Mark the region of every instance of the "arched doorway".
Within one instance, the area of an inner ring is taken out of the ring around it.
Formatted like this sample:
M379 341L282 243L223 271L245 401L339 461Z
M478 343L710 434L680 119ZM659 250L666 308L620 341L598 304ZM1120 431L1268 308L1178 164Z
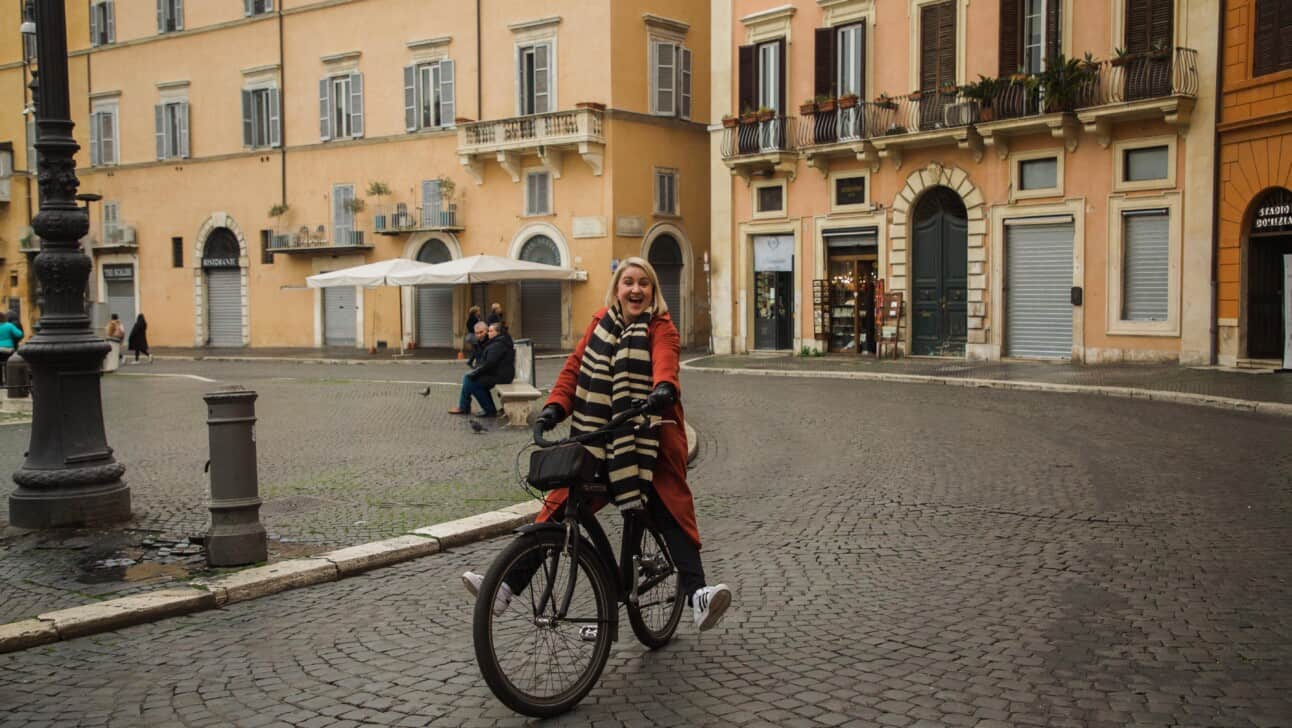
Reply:
M205 286L207 333L206 345L222 347L238 347L243 345L242 328L242 289L241 272L239 264L240 246L236 235L227 228L221 227L213 230L205 241L201 261Z
M966 208L959 195L947 187L937 186L927 191L917 203L912 219L914 269L912 283L912 353L918 355L964 355L967 336L967 273L968 229Z
M416 328L418 345L423 348L439 347L446 348L453 348L453 286L417 286L416 291ZM433 238L426 241L417 252L416 259L420 262L435 264L452 261L452 253L443 241Z
M1265 193L1256 201L1250 223L1246 261L1246 333L1247 353L1248 359L1281 359L1284 352L1285 332L1282 312L1285 280L1284 255L1292 255L1292 191L1282 188L1275 188Z
M521 281L521 322L524 336L532 340L537 349L560 349L562 332L561 316L562 284L557 281ZM548 235L536 234L527 239L523 244L517 257L522 260L556 266L562 266L560 250L555 242Z
M660 293L666 303L673 321L679 332L683 331L683 316L682 295L683 275L685 262L679 242L671 234L661 234L652 241L648 256L648 260L656 270L660 280Z

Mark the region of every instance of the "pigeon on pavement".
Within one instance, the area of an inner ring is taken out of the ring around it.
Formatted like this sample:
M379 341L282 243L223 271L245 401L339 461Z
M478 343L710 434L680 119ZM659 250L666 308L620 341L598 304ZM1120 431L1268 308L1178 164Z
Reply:
M426 388L419 392L420 396L424 397L428 397L430 393L431 389L428 385Z
M471 429L477 434L481 434L488 429L478 421L472 418L469 422Z

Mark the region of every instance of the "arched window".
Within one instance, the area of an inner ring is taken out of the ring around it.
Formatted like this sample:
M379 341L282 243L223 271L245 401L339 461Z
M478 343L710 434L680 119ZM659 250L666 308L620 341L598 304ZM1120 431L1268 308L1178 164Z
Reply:
M430 239L419 250L417 256L417 261L432 264L436 264L446 262L452 260L452 255L445 243L437 239Z
M551 238L545 235L539 234L528 239L522 247L519 256L521 260L556 266L561 266L562 262L559 248Z

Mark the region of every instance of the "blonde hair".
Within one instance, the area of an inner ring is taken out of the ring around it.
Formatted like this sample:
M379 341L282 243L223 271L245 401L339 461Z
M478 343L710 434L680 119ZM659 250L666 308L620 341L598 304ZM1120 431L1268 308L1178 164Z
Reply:
M617 286L625 270L630 267L636 267L643 271L651 281L653 301L652 305L656 314L668 313L668 306L662 295L658 274L652 265L646 260L640 257L633 256L622 260L611 279L604 305L613 306L617 300Z

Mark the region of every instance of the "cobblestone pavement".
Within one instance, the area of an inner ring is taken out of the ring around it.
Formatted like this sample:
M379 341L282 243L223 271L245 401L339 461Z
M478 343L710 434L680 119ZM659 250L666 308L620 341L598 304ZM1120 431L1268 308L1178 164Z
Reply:
M690 365L702 368L736 368L814 372L859 372L1010 381L1024 381L1106 387L1125 387L1196 394L1266 402L1292 403L1292 375L1272 373L1266 370L1241 370L1212 367L1183 367L1173 364L1086 365L1050 362L1000 361L969 361L962 359L928 358L905 358L897 360L840 355L821 357L773 356L718 356L698 357Z
M424 526L516 503L524 497L513 476L514 457L527 437L522 431L501 429L502 422L482 421L490 430L476 435L466 419L446 414L454 406L464 365L421 363L411 366L347 366L286 363L160 362L130 367L103 379L104 411L109 443L127 466L134 520L110 531L6 534L8 496L16 486L5 476L0 486L0 623L25 618L46 611L155 588L159 584L200 574L203 558L104 569L94 567L103 560L151 555L139 544L145 537L169 534L179 537L203 534L208 526L208 480L202 469L209 455L203 393L235 383L257 390L257 444L263 521L271 536L271 561L382 539ZM0 474L19 469L31 435L29 425L0 426ZM540 361L539 374L552 381L560 361ZM416 394L433 381L429 398Z
M688 415L702 435L693 477L709 575L732 584L737 598L722 627L700 636L685 623L674 645L650 653L627 638L616 646L601 682L577 711L554 724L611 726L1062 725L1292 725L1292 425L1283 418L1137 400L847 381L738 377L689 372L682 378ZM487 726L524 723L492 698L473 663L469 603L456 576L466 567L484 567L506 541L498 539L358 577L204 613L0 656L0 725Z

